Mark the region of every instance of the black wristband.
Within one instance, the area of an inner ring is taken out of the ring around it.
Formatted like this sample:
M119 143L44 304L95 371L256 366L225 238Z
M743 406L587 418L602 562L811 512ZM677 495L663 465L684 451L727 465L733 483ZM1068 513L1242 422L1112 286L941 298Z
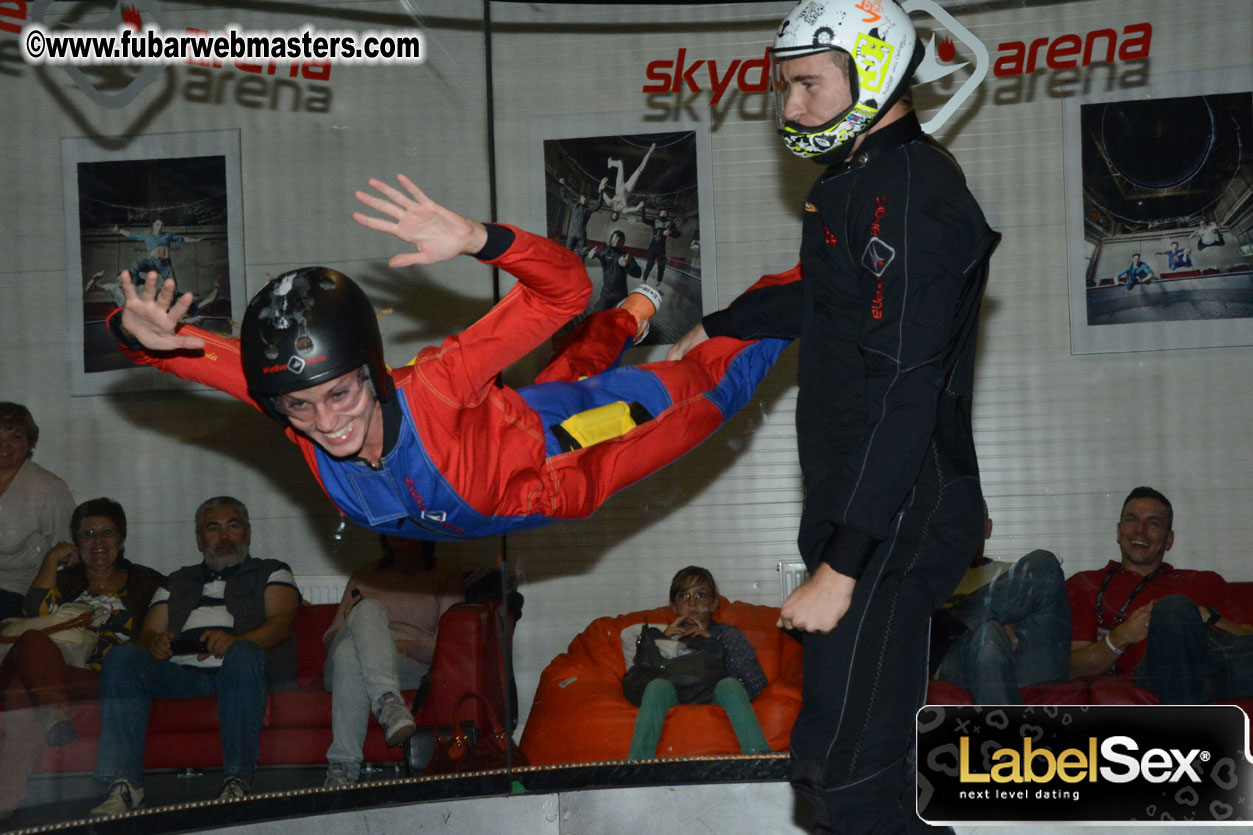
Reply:
M512 246L516 237L512 229L500 224L492 223L484 223L487 233L487 240L482 248L471 256L482 261L490 261L501 257Z
M1207 607L1209 615L1205 622L1205 626L1215 626L1222 617L1221 613L1217 607L1211 605Z
M109 333L117 343L133 350L143 350L142 344L125 334L121 325L121 315L124 308L117 308L106 317L106 328Z

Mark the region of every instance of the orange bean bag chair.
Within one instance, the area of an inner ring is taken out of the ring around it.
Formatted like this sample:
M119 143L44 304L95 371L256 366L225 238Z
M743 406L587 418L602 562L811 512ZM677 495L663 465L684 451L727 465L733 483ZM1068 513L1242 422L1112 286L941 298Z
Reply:
M543 671L520 744L531 765L623 760L627 756L638 709L623 696L621 681L627 667L621 644L621 630L644 621L663 628L675 617L667 606L613 617L598 618L573 640L566 652L553 660ZM769 684L752 704L772 750L788 751L790 731L801 705L801 643L776 627L779 608L721 599L714 620L737 626L753 646ZM740 754L739 746L725 712L717 705L678 705L669 712L656 753L660 757Z

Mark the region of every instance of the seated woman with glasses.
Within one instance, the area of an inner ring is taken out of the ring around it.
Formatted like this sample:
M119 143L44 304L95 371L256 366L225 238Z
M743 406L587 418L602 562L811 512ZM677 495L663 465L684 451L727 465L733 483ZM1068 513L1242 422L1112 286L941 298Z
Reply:
M654 757L666 717L670 709L681 702L680 687L691 701L717 704L722 707L731 723L743 754L767 753L770 748L750 702L767 686L767 680L751 644L739 629L713 620L719 601L717 587L711 573L705 568L690 565L676 573L670 585L670 607L676 617L663 631L646 625L636 641L636 651L623 683L629 699L633 678L656 676L644 686L628 758L635 761ZM674 670L684 667L683 680L674 679L645 668L648 643L655 644L661 656L672 661L679 658L687 659L682 665L667 665ZM708 662L699 664L700 672L691 662L699 658ZM707 680L703 683L691 680L696 676Z
M127 518L121 504L105 497L83 502L74 510L69 525L72 542L58 542L47 553L25 599L24 610L28 617L47 615L66 602L86 602L96 611L92 628L100 636L83 669L67 665L55 641L39 630L28 630L19 637L0 664L0 680L5 708L0 750L0 817L7 817L24 800L27 782L41 755L44 742L56 746L70 744L77 734L66 709L71 701L94 699L98 691L99 673L104 655L116 646L131 639L142 622L152 596L164 580L160 572L131 562L124 557Z

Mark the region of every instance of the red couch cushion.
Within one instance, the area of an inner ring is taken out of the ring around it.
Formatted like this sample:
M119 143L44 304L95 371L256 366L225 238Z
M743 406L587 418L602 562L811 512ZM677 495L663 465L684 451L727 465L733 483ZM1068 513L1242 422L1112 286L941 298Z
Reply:
M264 728L331 728L332 694L318 687L291 691L282 691L269 694L266 718ZM400 693L407 704L412 704L416 690L407 690ZM380 727L372 716L368 724L371 730Z
M1113 675L1089 677L1088 681L1089 687L1089 704L1098 705L1135 705L1160 704L1160 700L1153 692L1137 687L1131 676Z
M1237 582L1229 584L1232 592L1232 596L1235 607L1233 611L1223 614L1234 622L1245 624L1253 623L1253 582Z
M294 626L294 635L297 645L297 683L303 688L313 685L320 685L323 668L326 656L322 642L323 636L330 625L338 608L338 604L306 605L300 606Z
M217 699L213 697L202 697L198 698L153 699L148 726L149 737L166 733L174 733L208 731L216 733L219 726L217 711Z
M314 689L293 690L270 694L265 728L330 728L332 695L320 688Z
M1075 681L1062 681L1038 683L1021 688L1021 693L1024 704L1035 705L1080 705L1089 704L1089 696L1087 682L1080 680Z
M934 705L969 705L974 704L971 695L964 689L948 682L932 678L928 683L926 698L926 703Z

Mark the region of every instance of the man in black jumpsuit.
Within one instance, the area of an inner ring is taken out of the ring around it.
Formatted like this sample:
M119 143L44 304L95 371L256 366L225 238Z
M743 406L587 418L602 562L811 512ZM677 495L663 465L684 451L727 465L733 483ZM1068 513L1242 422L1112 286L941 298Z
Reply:
M657 286L661 287L667 260L667 242L670 237L680 237L681 233L679 228L668 216L667 210L661 209L658 215L653 221L646 265L643 272L643 281L646 283L655 263L658 267L657 278Z
M812 576L784 602L779 625L805 630L803 706L792 733L792 784L813 805L819 832L903 832L929 829L915 814L914 715L925 699L928 618L954 590L983 531L982 501L971 423L975 338L988 258L1000 237L987 224L952 157L924 136L909 105L899 102L922 52L906 14L886 0L882 11L892 25L868 25L851 0L824 0L799 6L783 23L774 51L781 132L792 151L829 165L813 187L804 208L800 280L752 289L694 329L669 354L678 356L707 336L799 336L797 427L805 494L798 544ZM884 70L886 53L897 62Z
M603 248L591 251L588 257L599 262L602 268L602 289L592 312L600 312L616 306L628 295L626 276L640 277L641 273L638 261L625 250L623 233L615 228L610 234L608 244Z

